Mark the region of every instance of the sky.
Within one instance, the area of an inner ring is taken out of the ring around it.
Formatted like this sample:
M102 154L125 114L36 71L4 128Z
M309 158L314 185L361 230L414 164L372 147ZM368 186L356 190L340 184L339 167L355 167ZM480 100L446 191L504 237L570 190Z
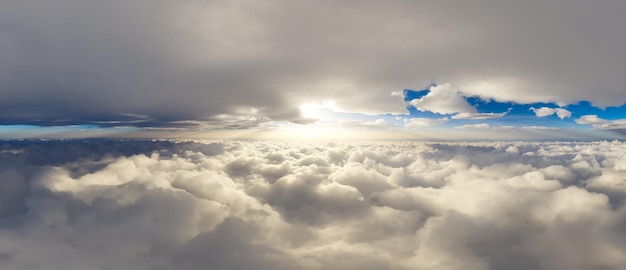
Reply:
M151 138L288 138L462 140L569 140L626 139L626 55L622 52L626 44L626 2L617 0L587 1L572 0L536 1L280 1L136 0L132 1L26 0L0 0L0 138L146 137Z
M626 259L626 0L490 0L456 1L388 0L301 1L177 0L0 0L0 270L162 270L166 269L259 270L397 270L420 269L447 270L625 270Z

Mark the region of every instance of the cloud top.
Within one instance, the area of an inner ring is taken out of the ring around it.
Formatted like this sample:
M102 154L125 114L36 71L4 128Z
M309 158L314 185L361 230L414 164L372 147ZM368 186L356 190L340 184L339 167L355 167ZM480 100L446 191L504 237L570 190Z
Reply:
M5 141L0 144L0 265L3 269L106 269L110 268L133 269L183 268L188 269L371 269L528 269L618 269L626 263L623 223L626 216L626 194L622 187L626 160L624 144L618 142L572 143L522 143L500 142L478 143L370 142L332 143L257 141L186 142L158 141L69 141Z

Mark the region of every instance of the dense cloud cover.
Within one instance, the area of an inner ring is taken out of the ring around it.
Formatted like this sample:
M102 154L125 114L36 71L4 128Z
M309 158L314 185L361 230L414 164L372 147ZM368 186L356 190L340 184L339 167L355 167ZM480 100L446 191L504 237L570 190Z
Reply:
M517 143L327 142L226 141L212 142L70 140L66 141L5 141L0 144L0 269L407 269L623 269L626 264L626 144L619 142L571 143L550 142L544 143L523 142Z
M474 96L506 102L549 102L572 104L584 99L600 106L619 106L626 102L624 79L626 37L624 33L626 1L504 1L494 0L460 1L297 1L269 0L264 2L196 0L120 0L98 1L68 0L2 0L0 4L0 124L25 124L47 126L90 124L102 126L244 128L270 121L310 122L300 115L299 105L333 100L343 111L367 113L407 113L405 101L396 93L405 89L422 89L433 82L448 83L466 96ZM439 104L436 94L418 103L427 111L474 113L454 92L454 104Z

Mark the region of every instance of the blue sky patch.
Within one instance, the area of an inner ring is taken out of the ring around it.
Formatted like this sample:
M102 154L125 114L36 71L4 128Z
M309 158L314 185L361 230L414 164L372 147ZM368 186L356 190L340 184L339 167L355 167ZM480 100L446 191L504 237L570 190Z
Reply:
M539 102L535 103L523 104L512 102L499 102L492 100L486 100L473 96L468 97L464 96L465 100L481 114L498 113L508 112L504 117L483 119L453 119L455 114L443 115L430 112L421 111L411 105L407 107L410 118L434 118L449 117L451 121L444 125L452 127L481 123L485 123L495 127L500 126L526 127L531 126L535 127L539 126L564 129L567 128L589 128L589 125L582 125L577 123L576 120L585 115L597 115L598 118L610 121L622 119L626 116L626 104L620 106L601 108L594 106L588 101L582 101L576 104L570 104L561 107L554 103L545 103ZM416 99L420 99L430 93L430 89L416 90L405 89L404 96L405 101L409 102ZM548 108L562 110L566 110L572 114L568 117L564 116L560 117L556 113L540 117L534 110L538 110L542 108Z

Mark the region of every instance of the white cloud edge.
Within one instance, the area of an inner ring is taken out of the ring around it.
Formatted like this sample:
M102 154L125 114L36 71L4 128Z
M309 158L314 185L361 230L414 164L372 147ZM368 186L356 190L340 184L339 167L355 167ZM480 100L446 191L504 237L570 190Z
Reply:
M566 118L570 118L572 114L572 112L568 110L561 108L557 108L543 107L537 108L531 107L529 110L533 111L536 115L538 117L543 117L550 116L555 114L562 120Z

